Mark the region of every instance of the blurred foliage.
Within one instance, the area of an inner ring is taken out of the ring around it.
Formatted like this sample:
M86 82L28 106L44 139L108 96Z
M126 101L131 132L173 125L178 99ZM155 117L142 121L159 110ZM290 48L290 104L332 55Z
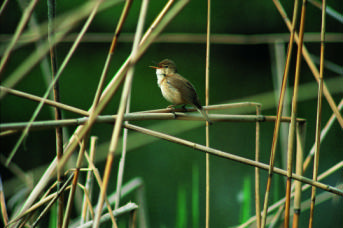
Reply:
M204 227L205 205L205 155L191 149L160 140L154 140L153 143L136 148L128 153L124 181L139 176L144 179L151 227L173 227L177 220L177 206L181 207L189 213L192 203L192 168L195 164L199 169L199 189L200 227ZM211 47L210 74L210 103L215 104L247 99L262 103L262 113L275 115L276 106L263 109L266 99L259 99L261 94L275 90L272 82L269 44L251 45L213 45ZM165 58L173 59L177 64L179 72L194 84L203 104L205 100L205 44L154 43L137 64L132 93L131 111L136 111L163 108L169 105L162 97L156 83L155 71L147 67ZM245 1L212 1L211 32L223 34L255 34L288 33L287 28L272 2L255 0ZM61 77L61 102L87 110L91 104L110 44L111 43L82 43L72 58ZM228 227L239 223L241 202L237 199L244 184L244 178L254 176L254 168L220 158L211 157L211 227ZM255 125L250 123L215 123L211 128L210 145L215 148L252 159L254 159L255 134ZM31 132L13 160L26 172L48 163L55 157L55 143L54 130L39 132ZM187 6L163 32L167 33L206 33L206 25L207 1L191 1ZM343 159L342 131L336 122L322 143L319 174ZM1 123L27 121L36 107L36 103L9 95L1 101ZM308 92L310 98L299 103L298 116L307 119L306 153L312 146L315 134L316 102L316 90ZM334 227L338 224L343 224L342 212L331 208L342 208L343 203L341 198L336 202L327 202L318 206L315 227ZM88 32L113 33L121 12L123 3L97 15ZM46 87L38 65L15 88L19 90L42 96ZM1 34L13 33L20 18L21 13L16 1L9 1L7 8L1 16L0 25ZM261 161L268 163L274 124L264 122L261 127ZM5 79L34 49L34 44L16 50L12 55L1 80ZM111 78L131 51L131 43L119 43L114 55L108 77ZM321 11L308 3L305 32L320 32ZM162 129L166 134L189 123L182 121L149 121L133 123L146 127ZM99 145L103 150L97 152L105 155L113 126L104 124L93 127L92 134L99 136ZM335 42L326 44L325 58L342 66L343 42ZM205 145L205 126L197 127L177 134L177 136ZM123 33L135 31L141 1L134 1L133 5L123 29ZM145 28L151 23L167 1L151 1L149 8ZM1 137L1 153L8 155L19 135ZM58 1L57 15L77 7L85 1L75 0L73 1ZM40 1L34 12L39 22L47 21L47 9L45 1ZM120 96L119 90L109 105L102 114L116 114ZM329 17L327 17L327 32L342 32L342 24ZM300 83L315 82L305 62L303 62ZM57 46L59 64L61 63L72 43L62 43ZM324 125L332 113L324 97L322 118ZM50 107L45 107L37 119L53 119ZM340 12L343 4L341 0L328 0L328 5ZM273 183L273 187L278 186L281 191L279 195L284 195L284 178L276 178ZM342 180L342 175L335 174L323 182L334 185ZM108 190L114 192L118 158L112 172L113 177ZM307 44L310 52L319 55L320 43ZM293 5L291 1L281 1L291 19ZM6 182L14 175L1 166L1 172ZM266 173L262 171L261 194L262 198L265 189ZM302 227L307 225L308 212L301 214ZM337 104L342 98L343 90L333 95ZM326 69L325 74L326 79L338 77L332 72ZM135 134L135 140L147 140L151 137ZM64 118L76 118L75 114L63 112ZM97 164L102 174L104 164L103 160ZM294 68L290 72L290 86L294 75ZM277 166L281 166L281 156L277 155ZM73 134L74 127L67 127L69 135ZM304 174L310 178L312 174L311 168ZM133 200L133 196L129 196L122 202ZM73 32L80 31L81 24ZM191 223L189 216L185 221ZM340 79L338 87L343 85ZM251 192L255 192L251 183ZM128 144L137 142L130 141L130 135ZM8 195L15 193L6 191ZM253 200L250 208L254 208Z

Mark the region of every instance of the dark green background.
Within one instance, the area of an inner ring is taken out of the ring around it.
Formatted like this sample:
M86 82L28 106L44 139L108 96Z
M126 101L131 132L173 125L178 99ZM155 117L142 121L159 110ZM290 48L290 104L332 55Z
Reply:
M204 228L205 218L205 154L200 152L161 140L156 140L152 143L128 152L124 181L137 177L142 177L144 181L149 220L151 227L175 227L177 211L177 196L180 186L186 189L188 216L188 223L187 227L191 227L191 199L192 167L197 166L200 171L200 226ZM210 55L210 104L228 103L238 101L262 102L262 113L274 115L276 110L275 105L263 108L265 103L273 98L259 95L274 91L272 79L270 49L270 44L248 45L226 45L212 44ZM132 92L131 111L136 111L163 108L169 105L163 98L157 85L155 72L147 66L166 58L173 59L176 63L180 74L188 78L196 87L202 103L205 103L205 44L154 43L136 65ZM211 32L221 34L255 34L288 33L287 29L272 1L239 1L212 1L211 24ZM110 44L111 43L81 43L61 77L60 84L61 102L87 110L91 104ZM239 224L241 205L238 198L243 186L243 178L250 178L253 182L254 168L221 158L211 157L211 227L226 227ZM212 147L254 160L255 123L215 123L211 128L210 143ZM13 161L26 171L49 163L55 156L54 130L31 132L18 151ZM165 28L164 33L206 33L207 1L193 1ZM336 121L322 144L319 169L320 173L342 160L343 139L339 125ZM32 114L37 103L9 95L1 101L1 123L27 121ZM337 200L329 201L317 206L315 212L315 227L336 227L343 222L341 211L343 204L341 197ZM316 90L307 91L299 90L304 94L310 94L311 98L298 103L298 116L307 119L306 154L313 145L315 134L316 102ZM88 32L113 33L123 5L121 4L97 15ZM42 96L46 87L42 78L40 69L37 65L15 88L23 91ZM22 13L14 1L10 1L7 9L0 19L0 31L4 34L13 33ZM34 49L34 45L29 45L14 51L1 78L2 82ZM274 124L264 122L261 127L261 161L268 163ZM112 133L112 125L98 124L93 129L91 134L99 137L99 149L97 156L104 156ZM195 124L182 121L148 121L133 123L153 129L160 128L167 134L182 126ZM130 53L132 44L120 42L115 52L109 73L111 78ZM321 20L321 11L308 3L305 32L320 32ZM325 55L326 59L342 66L343 42L326 44ZM141 1L134 1L126 22L123 28L123 33L131 33L135 31ZM205 129L203 125L175 136L205 145ZM151 23L167 1L150 1L145 28ZM1 153L8 155L20 135L15 135L1 138ZM57 1L57 15L79 6L84 1ZM315 81L307 65L303 60L302 64L300 85ZM40 23L47 20L47 9L45 1L40 1L36 8L35 13ZM327 16L326 32L342 33L342 24ZM115 114L119 103L120 93L119 91L102 114ZM72 43L62 43L57 46L59 64L63 60ZM272 190L279 187L278 198L284 195L284 178L279 178L275 175ZM342 181L342 171L327 178L323 182L334 186ZM322 118L324 125L332 113L324 97ZM53 119L50 108L45 107L37 119L41 120ZM320 43L305 43L310 52L319 56ZM115 191L117 158L113 168L109 192ZM342 0L329 1L328 5L342 13ZM301 227L307 226L309 214L307 210L301 214ZM342 99L343 83L340 79L341 91L332 95L337 104ZM282 1L289 17L292 17L292 2ZM261 196L263 200L267 173L262 171ZM329 70L325 70L325 79L342 77ZM5 182L13 176L9 171L2 168L1 172ZM290 85L293 85L295 59L294 55L290 72ZM150 137L134 133L134 140L146 140ZM133 194L121 200L123 204L135 198ZM64 118L73 118L78 116L63 111ZM102 173L105 160L96 164ZM312 178L312 165L304 175ZM254 201L251 199L251 215L254 215ZM279 149L276 164L281 167ZM73 133L74 127L67 128L69 135ZM303 199L309 198L309 190L303 195ZM72 31L78 33L83 23ZM270 204L278 199L272 197ZM9 195L15 192L5 192ZM118 221L125 223L124 219Z

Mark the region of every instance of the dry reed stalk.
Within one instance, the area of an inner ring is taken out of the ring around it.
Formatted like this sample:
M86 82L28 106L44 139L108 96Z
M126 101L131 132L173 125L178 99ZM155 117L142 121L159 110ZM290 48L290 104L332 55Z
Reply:
M101 176L98 170L95 166L93 162L90 158L86 152L85 154L84 154L90 167L93 172L94 176L95 177L98 184L98 186L102 186L102 181ZM109 201L107 197L105 199L106 207L108 211L112 212L111 206ZM115 219L112 213L110 213L109 216L112 221L113 224L115 224ZM92 210L94 211L97 209Z
M24 130L10 154L10 156L7 162L7 164L9 163L18 149L21 144L28 133L31 125L38 115L43 106L43 102L48 96L52 88L55 84L68 63L71 57L75 51L81 39L87 30L90 25L90 24L94 18L98 8L102 1L102 0L96 2L80 33L78 37L75 41L64 60L55 77L51 84L49 86L46 92L43 97L43 101L41 101L35 110L31 118L29 123ZM55 37L54 42L57 42L58 38ZM62 158L58 159L62 161Z
M105 107L108 103L118 88L126 73L128 69L130 61L131 56L130 55L117 72L113 78L109 83L102 94L99 103L95 109L91 109L90 119L86 123L85 125L76 129L65 150L64 154L64 162L57 168L62 168L65 164L65 163L69 158L71 154L74 150L77 144L77 140L84 137L85 134L89 131L91 127L95 122L96 118ZM180 1L168 12L162 10L163 15L159 14L158 18L162 18L158 22L158 24L153 23L154 30L149 29L145 35L142 39L138 53L137 58L132 60L135 62L137 61L152 43L153 41L162 30L176 15L188 2L188 0ZM146 38L142 43L145 36ZM151 31L151 33L148 32Z
M321 142L325 137L333 124L336 117L335 113L334 115L333 113L332 115L326 124L321 133L321 140L320 138ZM302 166L302 170L301 173L304 173L306 170L312 159L314 155L315 148L315 144L314 144L307 156ZM275 217L279 217L284 208L283 205L280 205L279 211L277 211L281 213L277 213ZM338 106L338 110L341 110L343 107L343 101L342 99ZM292 187L291 188L293 192L294 188L298 182L296 181L294 185L294 182ZM272 219L274 220L278 219L276 218ZM299 172L300 174L300 171L296 171ZM297 123L300 124L300 123L301 122ZM296 213L296 212L297 211L293 212ZM308 185L307 186L308 188ZM300 211L299 212L300 214ZM294 222L293 223L294 225Z
M127 149L127 145L128 131L125 127L123 130L122 143L122 152L121 157L119 163L117 178L117 185L115 205L115 209L118 209L120 204L121 192L123 178L124 174L125 162ZM130 108L131 93L130 93L127 101L125 113L128 113ZM128 121L124 121L124 123L128 123Z
M94 122L97 116L103 109L109 101L118 87L120 81L123 77L127 70L130 57L127 60L119 70L113 80L109 84L103 93L98 106L94 110L90 116L90 120L86 122L85 126L79 127L76 130L65 149L61 164L57 167L56 163L56 159L52 161L50 165L31 193L29 197L25 202L21 212L26 210L33 202L46 185L56 170L63 167L78 144L79 140L84 137ZM161 18L157 24L153 23L154 27L154 30L148 30L153 32L151 33L146 33L146 37L145 42L141 42L141 47L139 51L139 57L143 54L152 42L162 30L174 17L188 2L187 0L178 2L166 15L159 15L158 18ZM163 10L162 13L167 12Z
M224 44L247 45L270 44L274 44L281 41L282 43L289 42L289 33L258 34L251 35L243 34L219 34L211 33L211 44ZM206 44L206 34L200 33L163 33L155 41L155 43L178 43L185 44L189 43L196 44ZM105 43L113 41L113 34L109 33L87 33L82 41L85 43ZM18 41L18 46L27 44L36 41L40 36L33 34L29 36L24 33ZM313 43L320 42L320 33L314 32L305 33L304 42L309 43ZM326 33L326 43L341 43L342 41L340 33L331 32L333 33ZM129 43L133 41L133 33L121 33L118 42ZM70 33L61 41L67 43L73 41L77 34L73 33ZM9 35L4 34L0 36L0 42L4 42L10 39Z
M325 139L326 136L334 122L335 118L336 120L336 115L333 113L322 130L321 133L320 138L321 136L320 141L324 141L322 140ZM314 143L311 149L304 162L303 167L303 172L305 172L307 170L308 166L310 163L314 155L315 151L315 145ZM343 98L338 105L338 110L341 111L343 107Z
M275 43L269 45L270 52L271 66L273 83L273 87L275 90L275 103L278 104L279 95L281 94L282 80L285 68L286 58L285 43L279 41L275 41ZM282 168L286 168L287 154L287 146L288 132L288 125L281 124L280 127L279 139L280 141L280 151ZM286 89L285 93L285 97L283 103L284 103L282 111L281 116L289 115L290 111L289 110L289 97ZM285 88L289 88L289 84L285 85Z
M72 179L73 175L71 175L64 184L57 192L50 194L48 194L49 191L41 198L39 202L38 202L33 205L28 209L20 216L11 219L10 224L16 222L20 219L25 219L21 221L21 226L25 225L26 221L28 220L30 216L32 216L35 211L40 207L49 202L49 203L46 207L40 214L38 218L35 223L37 224L42 216L45 215L50 208L56 201L63 192L69 188L68 186L70 182ZM52 188L48 189L51 190Z
M291 27L290 41L288 46L287 55L281 89L280 90L280 95L278 107L277 112L277 116L276 120L273 134L273 138L270 156L270 163L269 161L270 168L268 171L268 177L265 195L263 206L263 211L261 221L261 227L265 227L268 209L269 194L270 190L274 164L276 148L279 135L280 123L283 106L286 88L286 84L288 76L291 59L292 52L293 48L293 43L295 31L295 27L297 19L298 4L298 0L294 4L292 24Z
M123 214L131 212L132 210L136 210L138 207L139 206L134 203L131 203L131 202L121 207L116 210L114 210L112 216L117 217ZM78 226L76 225L71 227L74 228L84 228L93 227L91 226L95 223L93 222L95 221L91 220L82 225ZM102 222L108 221L110 217L109 213L105 213L107 214L102 215L100 219L101 223Z
M60 22L57 28L58 32L55 37L54 44L55 45L63 39L66 34L76 26L79 21L83 19L91 13L94 9L98 3L98 1L91 1L86 3L82 6L66 15L62 15L58 20ZM23 79L27 74L41 59L45 57L48 52L49 52L50 46L48 41L45 41L41 47L41 48L37 49L28 57L20 65L20 66L15 69L13 73L10 74L7 78L2 84L3 86L11 88L15 86L19 81ZM114 1L105 1L105 3L101 5L100 9L104 10L124 0L116 0ZM1 92L0 95L1 100L7 93ZM47 35L47 30L45 33L39 35L43 36ZM45 23L42 27L46 26Z
M99 226L100 219L101 215L101 211L106 194L110 175L114 158L114 154L117 148L119 137L120 132L122 128L123 118L132 84L134 72L134 66L135 64L134 59L137 58L139 46L139 42L141 38L147 10L149 0L143 0L136 30L135 39L133 43L132 52L131 54L132 58L129 65L131 65L126 76L121 98L119 108L117 115L118 118L114 125L113 131L110 144L103 177L103 183L101 186L100 196L98 202L98 209L95 215L93 226L95 228Z
M325 9L328 16L330 16L338 21L342 24L343 24L343 18L341 13L336 11L332 8L330 6L326 6L326 9ZM322 5L319 1L313 0L309 0L310 3L321 10L322 10Z
M299 124L298 122L297 126L296 131L297 142L296 155L296 174L300 176L302 175L303 154L303 153L305 146L306 126L305 124ZM298 181L295 181L294 184L295 184L294 197L294 204L293 209L294 207L293 220L293 228L297 228L298 226L300 213L301 211L301 199L302 187L302 183Z
M256 227L259 228L261 227L261 217L260 198L260 172L259 168L256 167L255 170L255 203L256 223ZM255 149L255 161L258 162L259 162L260 154L260 122L256 122ZM257 105L256 108L256 114L257 116L261 114L261 105Z
M207 152L213 155L235 161L251 166L261 168L259 169L269 170L269 165L249 159L242 157L226 152L212 148L211 148L182 139L166 134L152 130L130 124L124 124L123 126L129 129L148 135L163 139L168 141L186 146L203 152ZM302 176L298 175L294 173L292 175L293 179L297 180L310 185L315 186L329 192L339 195L343 196L343 191L331 186ZM287 176L287 171L276 167L274 167L273 172L279 174L283 176Z
M72 206L74 202L74 198L76 189L78 183L78 179L83 159L84 154L86 149L87 140L88 141L86 137L82 142L80 148L80 150L78 154L77 164L76 164L74 172L74 176L73 180L69 194L67 205L65 210L65 214L63 220L63 226L61 227L65 228L68 227L70 219L71 214Z
M6 206L5 195L3 185L2 179L0 174L0 196L1 212L2 218L4 226L7 226L8 222L8 215Z
M90 164L88 166L89 170L90 169L87 173L86 181L85 186L85 193L84 195L82 211L80 224L82 225L83 224L89 220L89 212L91 209L90 203L88 207L87 201L91 202L92 197L93 181L92 171ZM96 148L96 144L98 137L94 136L91 137L91 138L89 154L89 159L92 164L94 161L94 156Z
M339 171L343 166L343 161L341 161L327 170L322 173L322 174L318 176L318 181L320 181L327 177L335 172ZM281 199L270 206L268 212L271 212L277 209L278 209L278 212L276 212L277 216L274 216L277 218L273 218L271 221L279 219L276 217L281 216L281 212L283 211L285 200L285 198L283 198ZM240 228L245 228L245 227L249 226L256 221L256 216L252 216L249 220L237 227ZM307 190L312 186L307 184L303 186L302 185L301 191L303 192ZM291 197L295 197L295 193L292 193ZM338 188L341 186L337 186Z
M47 87L51 82L51 76L49 62L47 55L41 60L40 65L40 67L42 72L43 78ZM37 19L35 15L35 13L33 13L30 18L29 21L28 25L30 29L30 30L35 31L39 38L39 33L40 35L39 27ZM19 0L17 1L20 7L22 12L24 11L27 5L27 1L23 0ZM35 46L37 50L40 50L43 45L43 41L39 39L35 40ZM14 50L19 46L20 40L24 36L25 32L18 41L16 47L15 45ZM53 100L53 94L50 93L49 96L50 99ZM52 116L54 116L54 110L52 109L51 108Z
M329 105L336 117L342 129L343 127L343 120L342 116L338 110L337 106L330 93L324 81L323 83L323 93ZM303 45L302 52L304 58L306 62L317 82L319 82L320 74L317 68L313 62L309 53L305 45ZM275 5L285 22L289 30L291 30L292 29L291 24L284 9L279 1L280 0L273 0L273 1ZM294 37L297 44L299 45L299 37L297 33L295 31L295 37Z
M47 99L44 100L44 99L38 96L33 95L28 93L13 89L4 87L0 85L0 91L14 95L20 97L28 99L33 101L40 102L45 102L43 103L51 106L54 107L68 111L84 116L88 116L89 115L88 112L78 108L71 106L55 101Z
M323 83L324 65L325 33L325 29L326 7L326 0L322 0L322 14L321 37L320 60L320 69L318 90L317 111L316 125L315 140L315 149L313 169L313 180L316 181L317 179L319 162L320 144L321 123L322 119L322 105ZM312 186L311 199L310 213L309 224L309 228L313 227L314 212L316 192L316 188Z
M132 121L155 120L183 120L204 121L201 115L197 113L195 114L190 114L175 112L174 114L170 113L138 113L132 114L134 113L125 114L123 118L124 121ZM215 122L275 122L277 116L253 115L240 115L218 114L210 114L209 117ZM39 130L50 129L58 127L75 126L84 125L88 122L90 118L86 117L81 118L71 119L65 119L57 121L53 120L43 121L36 121L32 124L31 129L34 130ZM22 122L20 123L10 123L0 124L0 132L3 132L13 130L23 130L27 126L28 122ZM102 116L98 116L93 122L100 123L107 123L111 124L118 120L116 115L106 115ZM291 119L288 117L281 117L280 121L282 122L289 123ZM305 122L305 120L301 118L297 118L296 121L301 122Z
M206 43L206 54L205 75L205 105L208 106L209 104L209 98L210 94L209 94L210 66L210 50L211 18L211 0L207 0L207 22ZM206 199L205 220L205 227L208 228L210 227L210 173L210 156L207 152L206 155L206 186L205 190L206 194ZM209 128L210 124L207 120L206 123L206 147L210 147L210 135Z
M56 77L57 69L57 59L56 46L54 46L55 29L56 7L56 0L48 0L47 5L48 3L48 41L50 45L51 74L52 81ZM61 127L55 128L56 147L57 163L63 155L63 132ZM62 227L63 220L64 202L64 196L65 195L61 194L58 200L57 225L58 228ZM60 102L60 97L59 80L57 80L53 87L53 96L55 102ZM57 172L57 191L63 184L64 178L62 170L61 172ZM61 109L54 107L55 120L59 120L63 118L62 117Z
M94 97L93 103L92 107L94 107L98 104L103 88L108 71L109 67L115 48L117 44L117 41L122 29L124 23L127 17L130 8L132 3L132 0L126 0L125 3L124 9L122 11L121 16L117 25L114 36L113 36L111 45L102 72L96 93Z
M35 7L38 2L38 0L32 0L26 8L22 15L15 32L2 57L0 63L0 76L3 71L4 67L8 60L13 49L17 42L25 27L28 22L31 15Z
M299 35L299 40L297 54L295 74L293 96L292 100L291 117L291 121L289 129L288 143L287 160L287 176L286 191L285 214L284 226L287 228L289 227L290 211L290 206L291 184L292 178L293 156L293 152L294 142L296 131L295 132L296 124L297 101L299 85L300 73L302 57L302 50L303 44L304 30L306 14L306 8L307 0L303 0L302 5L300 22Z

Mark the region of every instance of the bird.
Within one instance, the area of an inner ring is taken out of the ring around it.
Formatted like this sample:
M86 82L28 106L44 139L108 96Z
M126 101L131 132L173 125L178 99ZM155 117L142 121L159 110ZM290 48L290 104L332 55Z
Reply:
M212 124L207 114L204 110L199 100L199 98L194 87L188 80L177 73L177 69L175 64L172 60L168 59L164 59L156 66L149 66L152 68L156 69L157 81L159 87L160 87L163 97L168 101L174 105L167 106L170 108L179 105L183 105L183 109L187 104L191 105L196 108L208 123Z

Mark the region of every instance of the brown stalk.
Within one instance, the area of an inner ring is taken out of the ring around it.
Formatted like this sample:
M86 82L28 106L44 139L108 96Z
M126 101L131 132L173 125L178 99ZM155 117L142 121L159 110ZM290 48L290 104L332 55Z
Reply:
M300 176L302 175L303 154L304 149L305 145L306 125L297 123L296 134L297 139L296 160L296 174ZM298 228L299 218L301 210L301 199L302 187L302 183L298 181L295 181L294 200L294 204L293 208L294 212L293 217L293 228Z
M255 203L256 223L256 227L259 228L261 227L261 217L260 198L260 172L259 168L256 167L255 170ZM255 146L255 161L258 162L259 162L260 154L260 122L257 121L256 123L256 127ZM256 107L256 114L258 117L261 113L261 107L262 106L258 105Z
M126 76L121 98L119 108L117 115L117 120L114 125L112 136L108 153L105 168L103 179L103 184L101 185L101 189L100 196L98 202L98 209L95 215L93 226L95 228L99 226L102 208L104 200L106 196L107 189L110 175L114 158L115 150L116 152L120 132L122 128L123 118L128 102L129 92L130 94L134 73L134 66L135 64L134 59L138 56L139 43L143 30L147 9L148 4L149 0L144 0L142 3L134 40L131 54L132 58L129 65L131 65Z
M155 120L188 120L199 121L203 122L203 119L201 115L197 113L195 114L191 114L175 112L176 113L133 113L125 114L123 118L124 121L132 121ZM276 116L252 115L240 115L218 114L210 114L209 117L215 122L276 122ZM58 121L53 120L43 121L35 121L32 126L32 130L39 130L50 129L58 127L72 126L85 125L90 119L86 117L81 118L71 119L65 119ZM0 132L2 132L14 130L18 131L24 129L28 122L23 122L21 123L10 123L0 124ZM118 120L116 115L106 115L104 116L98 116L94 122L99 123L113 123ZM291 119L288 117L281 117L280 121L282 122L289 123ZM301 122L305 122L305 120L301 118L297 118L296 121Z
M273 173L272 171L274 166L275 154L278 139L279 135L280 123L282 112L285 94L286 88L286 84L288 76L291 59L292 52L293 48L293 43L295 31L295 27L297 19L298 4L298 0L294 2L293 18L291 28L290 40L289 42L285 67L282 84L277 112L277 116L274 129L273 138L270 156L270 163L269 161L270 168L268 172L268 177L265 195L263 206L263 211L261 221L261 227L265 228L268 209L269 194L270 192L272 177Z
M291 186L292 175L293 159L293 151L295 135L296 120L297 106L297 101L299 85L300 73L302 57L302 50L303 44L304 30L306 14L306 8L307 0L303 0L301 14L300 23L299 36L299 40L297 54L295 74L294 85L291 114L291 121L289 129L288 143L287 160L287 176L286 191L285 214L285 219L284 226L287 228L289 227L290 211Z
M205 103L207 107L209 104L209 87L210 73L209 69L210 65L210 42L211 14L211 0L207 0L207 25L206 46L206 56L205 73L206 71L205 80ZM209 228L210 218L210 156L207 152L206 155L206 190L205 188L206 194L206 201L205 220L205 228ZM206 121L206 146L209 147L210 145L210 134L209 129L210 123Z
M342 161L333 166L318 176L318 181L322 181L322 180L335 172L336 172L342 169L343 165L343 161ZM281 215L282 210L283 211L285 200L285 198L282 198L269 207L269 212L271 212L279 208L278 212L276 212L276 214L280 214L279 216ZM246 222L237 227L241 228L246 227L250 225L256 220L256 216L253 216ZM307 190L312 186L307 184L302 186L301 191L303 192ZM293 198L295 195L295 193L293 193L292 196ZM271 220L275 220L278 218L274 218ZM340 185L339 185L335 187L338 187L339 189ZM282 208L281 212L280 213L280 208ZM331 197L335 197L334 195ZM274 216L277 217L278 217L278 216Z
M339 111L324 81L323 83L323 93L329 105L336 117L341 127L342 129L343 127L343 120L342 116ZM318 70L313 62L309 53L304 44L302 49L303 53L303 56L313 74L313 75L318 83L319 83L320 74ZM273 1L275 5L285 22L289 30L291 30L292 29L291 24L279 0L273 0ZM297 33L295 31L295 37L294 37L297 44L299 45L299 37Z
M313 169L313 180L316 181L317 179L319 162L320 144L321 120L322 122L322 103L323 85L324 63L325 32L326 4L326 0L322 0L322 17L321 34L321 38L320 61L320 69L318 90L317 111L316 127L315 144L315 149ZM316 195L316 188L312 186L311 199L310 213L309 224L309 228L313 228L314 211Z
M52 81L54 81L57 73L57 60L56 45L54 45L55 33L56 4L55 0L48 0L48 39L50 47L51 72ZM63 132L61 127L55 128L56 140L56 146L57 164L63 155ZM57 225L58 228L62 227L64 206L64 196L65 195L61 194L58 200ZM60 102L60 98L59 81L57 78L53 88L54 102ZM57 174L57 190L63 185L64 178L62 169ZM55 107L54 110L55 116L55 120L61 120L62 116L61 109Z
M83 224L89 220L89 212L91 208L92 207L88 206L87 201L91 201L92 197L93 179L92 171L90 164L88 166L89 170L90 169L87 173L86 181L85 186L85 192L83 202L82 212L81 216L81 220L80 224L82 225ZM96 142L98 138L96 136L92 136L91 139L91 143L89 153L89 159L92 164L94 161L94 156L95 152ZM88 193L88 197L87 195Z
M130 124L123 124L123 126L129 129L162 139L186 146L203 152L207 152L213 155L235 161L248 165L262 169L269 170L270 166L264 163L242 157L226 152L216 149L207 147L193 142L178 138L174 136L151 130L141 127ZM343 196L343 191L339 189L333 187L311 179L293 173L292 175L293 179L297 180L310 185L315 186L322 189L333 193L339 195ZM272 172L279 174L283 176L287 176L287 171L276 167L274 167Z
M38 224L41 219L48 211L53 205L60 197L60 195L64 193L64 192L68 186L73 177L73 173L63 184L60 189L59 188L57 194L54 195L54 197L44 209L40 214L32 225L32 227L34 227ZM22 223L23 225L26 223Z
M124 9L122 11L121 16L117 25L114 36L113 35L111 46L109 50L105 64L103 68L102 75L101 75L97 90L93 101L93 106L91 107L95 107L98 104L103 88L108 71L109 67L115 48L117 45L118 38L120 34L125 21L132 3L132 0L126 0L125 3Z
M78 108L71 106L55 101L54 101L47 99L44 100L44 98L20 91L13 89L4 87L0 85L0 90L6 93L7 93L20 97L28 99L34 101L39 102L43 101L44 103L45 104L61 109L75 113L83 116L87 116L89 115L88 112Z
M68 227L70 219L72 207L73 202L74 204L74 199L76 188L77 188L78 180L79 175L85 150L86 150L86 143L87 145L86 139L84 139L81 144L79 153L78 154L77 165L76 163L73 180L71 187L71 190L69 191L69 195L67 204L63 221L63 226L61 227L65 228Z

